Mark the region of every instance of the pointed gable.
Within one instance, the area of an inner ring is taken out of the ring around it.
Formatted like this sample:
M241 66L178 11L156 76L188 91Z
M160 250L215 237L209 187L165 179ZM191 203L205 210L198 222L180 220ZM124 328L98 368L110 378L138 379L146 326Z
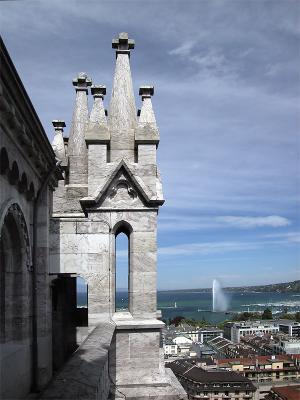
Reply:
M120 208L122 209L156 207L163 204L164 200L154 197L140 177L134 175L130 168L128 166L125 161L121 161L101 189L99 188L98 193L93 197L82 198L80 201L83 209L92 207L101 208Z

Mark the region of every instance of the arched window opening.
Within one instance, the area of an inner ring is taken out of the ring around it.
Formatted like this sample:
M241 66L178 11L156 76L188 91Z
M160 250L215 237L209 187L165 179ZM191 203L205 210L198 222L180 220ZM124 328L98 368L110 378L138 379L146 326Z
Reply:
M121 231L116 233L115 248L115 287L116 292L115 295L115 311L129 311L129 259L130 255L129 242L129 235Z

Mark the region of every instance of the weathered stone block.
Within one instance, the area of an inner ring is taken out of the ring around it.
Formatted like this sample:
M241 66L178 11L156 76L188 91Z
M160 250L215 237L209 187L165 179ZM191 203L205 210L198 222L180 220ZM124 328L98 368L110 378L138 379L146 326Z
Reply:
M138 164L144 165L151 164L156 166L156 155L157 151L156 146L155 144L142 144L138 145Z
M79 234L91 234L108 233L109 231L109 227L107 223L106 222L96 221L77 221L76 226L76 233Z
M132 235L132 244L130 250L130 252L136 253L155 252L156 250L156 232L133 232Z

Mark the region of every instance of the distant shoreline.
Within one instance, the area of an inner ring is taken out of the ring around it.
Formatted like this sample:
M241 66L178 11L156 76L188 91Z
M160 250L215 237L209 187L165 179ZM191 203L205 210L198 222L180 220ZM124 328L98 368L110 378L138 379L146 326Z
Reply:
M224 287L223 290L229 292L263 292L294 293L300 293L300 280L295 280L297 281L282 283L270 284L264 285L250 286L228 287ZM207 293L212 291L212 288L193 288L189 289L185 289L163 290L157 290L161 293L166 292L171 293L169 292L178 293L190 292L201 293Z

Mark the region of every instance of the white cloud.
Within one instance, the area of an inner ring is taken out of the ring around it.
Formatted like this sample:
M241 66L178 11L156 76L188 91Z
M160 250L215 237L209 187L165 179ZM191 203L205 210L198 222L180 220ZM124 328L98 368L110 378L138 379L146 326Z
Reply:
M274 215L262 217L240 216L225 216L217 217L216 220L222 223L229 225L233 227L244 228L270 227L276 228L279 227L284 227L289 225L292 223L288 219L280 216Z
M194 46L195 46L196 42L195 40L192 40L185 42L181 45L177 47L170 51L169 52L170 55L178 55L183 57L189 55Z
M158 226L160 230L168 231L176 229L180 229L182 231L189 231L205 229L224 229L228 228L247 229L252 229L264 227L277 228L291 225L291 221L284 217L275 215L259 217L249 216L192 216L171 214L164 216L164 215L160 217Z
M220 242L194 243L174 245L176 246L161 247L157 250L160 256L176 256L199 255L203 255L221 253L241 251L250 250L255 249L259 247L259 243L255 243L222 241Z
M276 233L263 235L264 238L279 239L280 242L283 243L300 243L300 232L285 232L283 233Z

